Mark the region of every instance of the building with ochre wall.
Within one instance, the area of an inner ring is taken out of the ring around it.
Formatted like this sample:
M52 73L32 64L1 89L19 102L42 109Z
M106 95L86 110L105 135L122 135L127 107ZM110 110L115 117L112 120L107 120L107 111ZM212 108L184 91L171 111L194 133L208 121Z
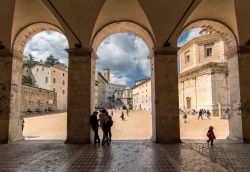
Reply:
M135 85L132 89L133 105L133 109L136 110L146 110L151 112L152 110L151 90L151 79L145 79L143 80L137 81L136 80Z
M223 41L219 35L215 33L207 32L203 30L200 32L201 36L193 39L185 44L178 52L179 70L178 87L179 85L179 107L182 109L192 110L193 109L199 110L200 109L207 109L211 111L213 115L217 116L222 115L229 106L228 78L228 72L227 61L225 55L225 46Z
M29 74L32 84L33 85L37 87L55 92L57 96L57 110L66 111L67 109L67 101L68 81L68 69L60 66L48 66L40 63L32 65L29 70ZM26 71L24 71L25 75L27 75L27 69L25 68Z

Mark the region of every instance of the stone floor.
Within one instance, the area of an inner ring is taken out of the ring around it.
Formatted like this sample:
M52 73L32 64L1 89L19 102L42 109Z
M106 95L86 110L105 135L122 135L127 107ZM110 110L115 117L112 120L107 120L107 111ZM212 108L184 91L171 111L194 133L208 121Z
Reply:
M137 140L150 139L152 134L152 117L150 113L146 111L130 111L128 116L125 114L125 121L122 121L120 117L121 113L121 110L115 110L113 116L114 124L112 127L113 140ZM25 127L23 133L26 139L35 140L56 140L54 139L65 140L66 138L66 113L61 113L57 114L53 114L37 116L29 117L25 118ZM187 122L188 123L184 123L182 116L180 116L180 131L181 139L206 139L206 133L209 125L213 125L215 129L214 128L217 139L225 139L228 135L228 121L213 117L209 121L205 116L203 120L197 120L197 116L192 115L188 115ZM102 132L99 133L102 134Z
M85 145L69 145L65 144L61 141L25 141L14 144L4 145L0 145L0 172L34 172L38 171L45 172L50 172L57 171L61 172L104 171L135 172L158 171L172 171L209 172L232 171L247 172L250 168L250 145L246 144L224 143L220 143L216 142L213 148L204 143L161 144L155 144L148 140L146 141L116 141L109 145L102 146L89 144Z

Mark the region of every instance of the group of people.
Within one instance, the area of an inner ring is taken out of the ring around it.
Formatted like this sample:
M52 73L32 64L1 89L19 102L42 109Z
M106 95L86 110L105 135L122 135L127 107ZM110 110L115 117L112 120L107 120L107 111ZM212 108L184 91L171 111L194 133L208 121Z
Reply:
M211 114L209 110L201 109L198 111L198 120L201 118L203 121L203 114L204 116L205 114L210 121L210 118ZM194 115L197 113L195 109L193 111Z
M197 111L198 110L192 109L192 114L195 115L198 113L198 121L201 118L203 121L203 115L206 115L209 120L211 115L211 114L209 110L201 109ZM209 126L209 128L207 134L208 139L207 142L209 144L213 147L215 145L213 144L215 139L216 139L215 135L213 131L214 127L213 126ZM183 115L184 123L188 122L187 121L187 114L188 112L184 109L185 110L180 109L180 113L184 114Z
M194 115L198 114L198 120L201 118L203 121L203 116L206 115L206 116L210 121L211 113L209 110L204 109L200 109L198 110L192 109L192 115ZM185 110L180 109L180 113L184 114L183 115L184 123L186 123L187 118L187 114L191 111L187 112L187 110L183 109Z
M113 122L112 118L109 114L107 110L103 109L99 111L99 114L96 110L90 117L90 122L92 129L94 132L94 141L95 145L96 143L100 144L100 140L98 132L99 126L102 129L103 133L102 145L104 145L106 142L108 146L111 141L112 134L111 133L111 128L113 124ZM98 117L98 113L99 115L99 120Z

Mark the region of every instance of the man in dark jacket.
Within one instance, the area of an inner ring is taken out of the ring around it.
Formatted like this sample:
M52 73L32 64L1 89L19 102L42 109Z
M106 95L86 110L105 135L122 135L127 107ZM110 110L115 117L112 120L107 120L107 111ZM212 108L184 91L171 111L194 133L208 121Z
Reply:
M94 132L94 141L95 145L96 143L100 143L100 139L98 134L98 130L99 126L97 116L98 112L95 111L90 117L90 122L92 129Z

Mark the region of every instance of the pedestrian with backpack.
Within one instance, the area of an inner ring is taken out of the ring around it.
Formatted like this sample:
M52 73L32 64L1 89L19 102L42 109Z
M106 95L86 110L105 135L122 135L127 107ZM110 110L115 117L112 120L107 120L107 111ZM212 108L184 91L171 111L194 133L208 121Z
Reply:
M109 115L107 111L106 110L106 115L108 119L107 123L108 131L108 138L111 143L112 134L111 131L111 128L113 124L113 120L111 116Z

